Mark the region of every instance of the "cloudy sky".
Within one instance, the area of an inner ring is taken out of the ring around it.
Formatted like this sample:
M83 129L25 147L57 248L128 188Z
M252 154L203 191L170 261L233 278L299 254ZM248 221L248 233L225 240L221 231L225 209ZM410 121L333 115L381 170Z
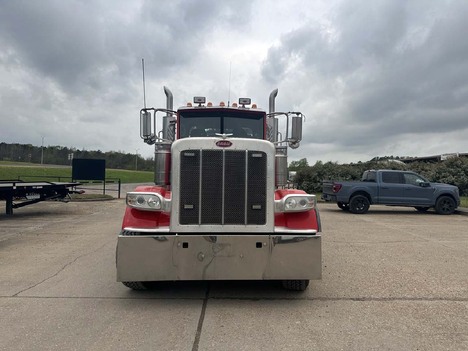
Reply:
M154 150L139 139L139 111L143 104L141 58L145 59L147 106L165 107L164 84L174 93L174 108L183 105L197 95L206 96L209 101L236 101L238 97L249 97L261 107L268 109L268 96L273 89L279 88L275 109L283 111L301 110L306 117L302 147L290 152L290 161L306 157L311 165L317 161L356 162L387 155L418 156L468 151L468 0L326 0L322 1L212 0L131 1L121 0L0 1L0 142L40 145L57 145L89 150L136 152L147 158Z

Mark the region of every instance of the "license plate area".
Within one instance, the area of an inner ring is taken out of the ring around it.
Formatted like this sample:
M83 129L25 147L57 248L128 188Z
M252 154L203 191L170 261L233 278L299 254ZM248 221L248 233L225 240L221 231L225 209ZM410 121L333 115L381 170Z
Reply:
M264 274L264 270L267 265L269 257L269 236L251 236L243 235L241 236L181 236L177 237L173 254L174 264L177 268L180 279L184 280L201 279L199 280L234 279L261 279Z

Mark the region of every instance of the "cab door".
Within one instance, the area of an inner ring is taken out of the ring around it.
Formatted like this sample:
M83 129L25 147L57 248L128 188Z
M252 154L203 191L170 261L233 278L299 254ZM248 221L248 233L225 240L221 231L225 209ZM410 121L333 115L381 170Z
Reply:
M403 173L404 183L405 181L403 195L405 200L407 204L422 205L432 205L432 197L434 190L430 183L420 176L414 173Z
M405 184L402 175L402 173L398 172L387 171L383 171L381 174L381 179L379 195L379 203L386 204L401 204L404 198L404 188Z

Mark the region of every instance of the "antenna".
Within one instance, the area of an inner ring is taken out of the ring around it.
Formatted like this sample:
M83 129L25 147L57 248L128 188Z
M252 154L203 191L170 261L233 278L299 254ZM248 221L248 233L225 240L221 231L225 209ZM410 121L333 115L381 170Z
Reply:
M230 61L230 65L229 78L229 83L228 98L228 108L230 105L230 95L231 79L231 71L232 61Z
M142 58L142 69L143 83L143 87L144 103L144 107L146 110L146 100L145 83L145 75L144 62L144 58Z

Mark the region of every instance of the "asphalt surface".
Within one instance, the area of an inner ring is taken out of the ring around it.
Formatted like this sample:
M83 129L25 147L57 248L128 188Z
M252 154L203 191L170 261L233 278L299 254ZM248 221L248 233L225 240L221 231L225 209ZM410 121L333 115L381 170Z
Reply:
M277 282L184 282L155 284L151 291L133 292L115 281L115 247L125 205L122 199L102 202L41 203L16 210L13 216L7 217L0 207L0 350L314 350L468 350L468 215L439 216L432 212L421 214L412 209L373 206L367 215L354 215L342 211L332 204L319 203L323 227L323 277L321 281L312 281L307 291L300 293L284 291Z

